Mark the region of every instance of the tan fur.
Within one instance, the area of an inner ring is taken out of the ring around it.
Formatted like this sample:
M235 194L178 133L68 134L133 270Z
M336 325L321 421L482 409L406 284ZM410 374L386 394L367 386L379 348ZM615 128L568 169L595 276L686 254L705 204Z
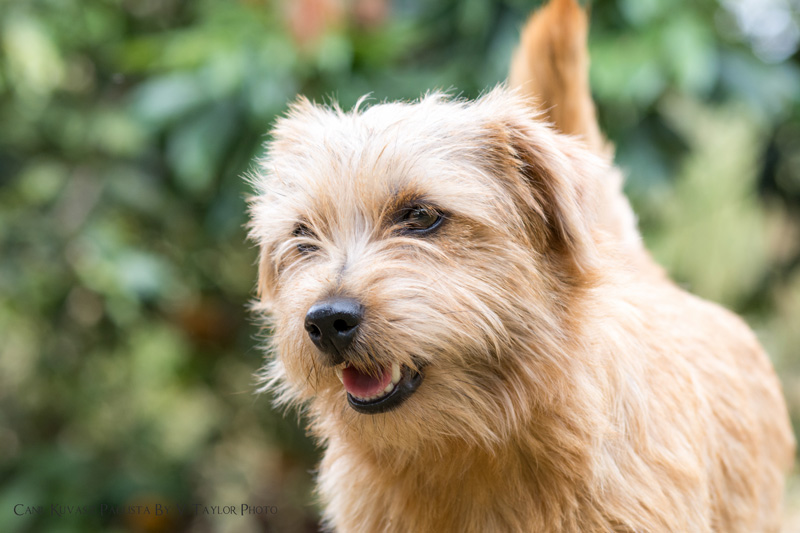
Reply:
M271 323L273 356L264 376L280 403L300 406L325 454L318 474L325 524L339 532L766 532L778 530L784 474L793 460L793 442L779 383L754 335L736 315L682 291L658 273L641 247L629 207L619 191L619 174L598 151L548 125L576 135L590 131L568 118L539 114L521 94L500 87L471 103L432 94L414 103L383 104L348 112L299 100L279 122L253 183L258 193L251 203L251 235L261 248L258 308ZM348 406L341 384L305 332L302 319L311 305L332 294L361 300L367 313L350 360L355 366L425 363L421 388L396 410L376 415L359 414ZM423 198L447 214L440 231L422 238L398 235L391 215L408 198ZM301 255L296 246L308 236L292 236L298 221L315 233L315 252ZM539 100L542 109L568 104L559 94ZM543 37L557 52L563 41ZM563 9L572 2L553 0L552 7ZM525 52L531 65L538 48Z
M587 13L579 7L575 0L553 0L540 10L533 13L523 29L520 44L513 56L508 83L513 87L520 87L524 94L533 98L544 115L561 132L580 136L595 153L604 153L609 150L597 124L595 108L591 95L588 79L589 58L586 47L588 24Z

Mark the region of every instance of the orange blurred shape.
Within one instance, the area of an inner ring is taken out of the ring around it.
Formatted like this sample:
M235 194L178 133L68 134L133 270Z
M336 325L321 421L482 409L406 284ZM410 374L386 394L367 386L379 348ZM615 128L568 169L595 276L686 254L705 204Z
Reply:
M297 44L302 47L307 47L315 43L330 27L338 25L342 20L344 13L342 0L287 0L285 4L287 8L288 22L289 29Z
M222 301L212 297L205 297L201 300L181 307L173 314L172 318L193 343L200 346L207 345L224 346L232 342L236 334L238 323L237 319L238 309L232 309Z
M389 12L389 4L388 0L356 0L353 10L353 14L354 18L359 25L370 28L379 26L387 19Z
M146 493L140 493L132 496L124 505L120 512L127 528L132 531L146 533L163 533L177 531L180 524L181 516L170 501L158 494Z

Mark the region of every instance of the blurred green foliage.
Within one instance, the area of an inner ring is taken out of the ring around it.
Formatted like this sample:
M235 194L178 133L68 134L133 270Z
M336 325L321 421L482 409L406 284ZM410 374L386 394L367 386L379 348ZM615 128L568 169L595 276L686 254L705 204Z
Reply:
M267 396L254 396L254 375L262 361L256 330L244 307L253 294L256 253L245 239L245 173L258 153L273 120L298 93L348 107L367 92L376 100L410 98L439 87L470 98L503 80L520 25L537 2L518 0L299 0L0 0L0 445L0 531L315 531L317 514L309 494L316 451L294 419L271 411ZM604 129L616 145L648 244L680 283L745 315L769 350L782 377L796 427L800 426L800 77L798 4L790 0L598 0L592 4L592 81ZM272 505L278 513L241 516L109 514L50 516L50 504L127 506L151 504ZM15 516L15 504L46 505L44 516Z

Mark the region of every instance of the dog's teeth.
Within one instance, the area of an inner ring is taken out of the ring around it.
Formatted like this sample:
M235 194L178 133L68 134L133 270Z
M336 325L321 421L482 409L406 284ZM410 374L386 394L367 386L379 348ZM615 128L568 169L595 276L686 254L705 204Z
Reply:
M392 376L391 385L395 385L400 381L401 375L400 367L399 363L395 362L392 365Z
M354 396L357 400L364 401L373 401L384 397L393 390L394 386L392 383L389 383L384 390L377 394L368 397Z
M343 385L343 381L342 368L340 367L336 367L335 370L335 372L338 378L342 383Z

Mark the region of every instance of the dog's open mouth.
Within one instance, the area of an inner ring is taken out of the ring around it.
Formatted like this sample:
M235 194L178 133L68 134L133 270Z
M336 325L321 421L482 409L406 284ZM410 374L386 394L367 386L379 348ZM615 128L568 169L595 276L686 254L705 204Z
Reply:
M376 414L386 412L399 406L416 391L422 381L422 373L394 362L390 367L383 368L378 375L364 373L346 363L345 365L336 368L336 372L344 386L350 406L358 412L365 414Z

